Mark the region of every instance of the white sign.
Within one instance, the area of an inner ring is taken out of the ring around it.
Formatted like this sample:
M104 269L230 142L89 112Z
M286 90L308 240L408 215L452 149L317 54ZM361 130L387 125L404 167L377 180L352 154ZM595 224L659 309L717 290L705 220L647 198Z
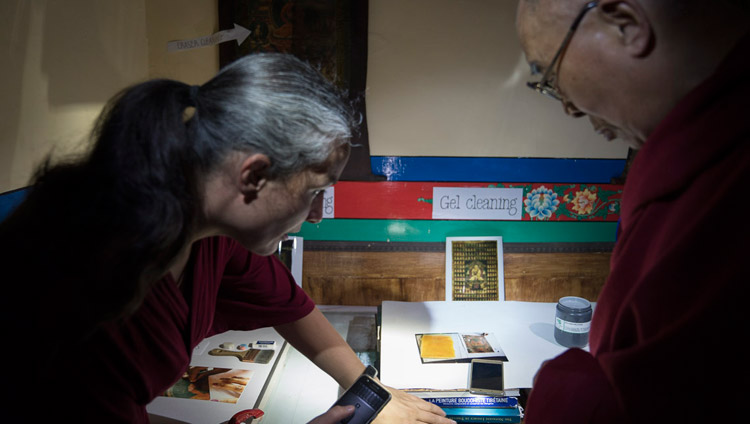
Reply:
M335 197L334 196L334 187L329 187L325 189L323 194L324 198L323 199L323 218L334 218L335 211L334 204Z
M223 42L236 40L239 46L251 33L251 31L239 25L234 24L234 28L229 30L220 31L215 34L192 39L171 41L167 43L167 51L171 52L188 50L216 45Z
M432 219L459 220L521 220L523 212L523 188L480 188L458 187L433 187L433 210Z

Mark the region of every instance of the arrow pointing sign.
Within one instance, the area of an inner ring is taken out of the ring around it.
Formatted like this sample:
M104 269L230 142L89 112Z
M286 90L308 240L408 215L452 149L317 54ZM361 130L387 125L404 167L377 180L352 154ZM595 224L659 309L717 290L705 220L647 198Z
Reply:
M239 25L235 24L233 29L220 31L212 35L192 39L171 41L167 45L167 51L171 52L188 50L216 45L220 43L229 41L236 40L238 45L241 45L244 41L251 33L251 31Z

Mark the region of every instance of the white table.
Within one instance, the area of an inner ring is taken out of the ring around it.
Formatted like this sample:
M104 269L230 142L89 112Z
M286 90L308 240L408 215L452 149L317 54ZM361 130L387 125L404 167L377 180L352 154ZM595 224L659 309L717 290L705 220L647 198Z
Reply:
M535 374L543 362L560 354L566 349L554 340L554 323L556 303L520 302L516 301L472 302L397 302L387 301L382 303L380 343L380 379L387 385L400 389L425 389L446 390L467 389L469 363L442 363L422 364L414 334L421 333L477 332L494 333L509 360L505 366L505 388L530 388Z
M491 332L495 334L509 360L505 367L507 388L530 387L534 374L544 360L562 353L566 349L554 342L553 329L556 303L505 302L383 302L380 341L380 376L385 384L398 388L466 389L468 364L421 364L414 334L429 332ZM263 423L274 424L304 423L325 411L342 392L334 380L324 373L288 344L284 350L277 349L278 362L272 375L270 365L242 364L236 358L208 356L207 351L225 341L252 339L271 339L283 344L279 335L271 328L249 332L230 332L208 338L193 354L191 364L229 368L245 367L257 372L237 404L221 404L205 401L159 397L148 406L148 411L161 417L152 417L152 423L224 423L237 411L258 407L265 412ZM349 321L355 316L375 314L375 307L320 307L326 316L346 340Z
M306 423L329 409L344 392L333 379L321 370L294 348L289 345L287 354L274 372L273 381L266 392L262 409L265 413L262 424L299 424ZM365 316L374 317L377 311L377 307L349 306L330 306L318 305L319 308L333 326L345 340L348 338L349 324L352 318Z

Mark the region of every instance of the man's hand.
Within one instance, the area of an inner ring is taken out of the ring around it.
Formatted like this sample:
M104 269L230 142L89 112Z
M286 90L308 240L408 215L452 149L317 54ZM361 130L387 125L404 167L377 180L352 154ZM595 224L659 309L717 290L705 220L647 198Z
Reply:
M445 418L445 412L439 407L433 404L399 390L387 387L392 396L391 400L380 413L374 423L379 424L389 424L393 423L398 424L428 423L435 424L455 424L455 421Z
M331 408L323 414L320 415L309 422L308 424L338 424L342 420L352 415L355 411L355 407L351 405L343 406L338 405Z

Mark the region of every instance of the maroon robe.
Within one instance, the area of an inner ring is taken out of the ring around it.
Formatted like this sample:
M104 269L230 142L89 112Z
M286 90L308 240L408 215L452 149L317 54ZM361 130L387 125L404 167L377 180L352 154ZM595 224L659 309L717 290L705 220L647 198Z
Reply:
M48 385L38 403L53 421L84 423L148 423L145 406L176 382L187 369L193 348L206 337L229 330L249 330L283 324L297 320L312 312L314 303L295 282L286 267L274 257L253 255L233 240L223 237L214 237L199 241L194 247L187 269L185 283L179 288L170 274L155 284L137 312L123 323L110 323L90 339L47 364Z
M636 422L640 423L735 422L743 416L749 375L744 346L750 331L746 310L750 309L750 258L748 244L750 221L745 214L750 178L750 33L743 38L712 76L682 99L651 134L631 167L622 198L621 232L611 259L610 275L599 296L590 332L590 353L574 348L541 366L526 409L526 424L550 423L564 424Z

